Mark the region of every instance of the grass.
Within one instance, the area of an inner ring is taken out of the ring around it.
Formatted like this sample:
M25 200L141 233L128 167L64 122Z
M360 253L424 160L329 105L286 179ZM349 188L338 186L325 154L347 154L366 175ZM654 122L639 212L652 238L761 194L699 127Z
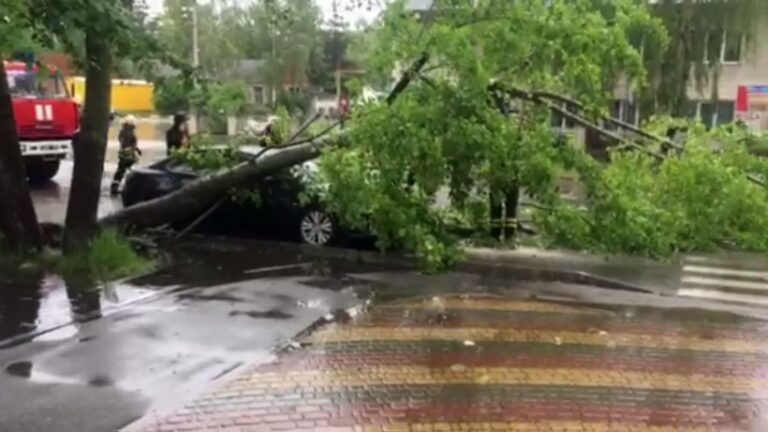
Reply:
M153 262L137 253L131 246L129 242L116 231L108 229L100 232L94 239L89 249L70 255L61 256L57 261L55 266L58 271L64 274L70 274L89 275L100 281L112 280L132 275L148 270L153 266Z

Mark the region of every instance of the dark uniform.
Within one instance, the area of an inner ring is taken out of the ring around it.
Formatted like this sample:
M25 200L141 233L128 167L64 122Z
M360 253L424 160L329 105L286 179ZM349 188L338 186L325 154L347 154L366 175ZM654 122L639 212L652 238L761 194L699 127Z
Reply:
M111 191L112 195L117 195L123 178L128 169L137 162L138 156L141 152L137 144L137 138L135 134L135 125L129 123L125 123L119 133L118 138L120 146L118 157L118 167L113 178L111 186Z
M187 119L186 115L180 114L174 115L173 125L166 133L167 156L170 156L172 152L188 145L189 141L188 133L184 125L186 123Z

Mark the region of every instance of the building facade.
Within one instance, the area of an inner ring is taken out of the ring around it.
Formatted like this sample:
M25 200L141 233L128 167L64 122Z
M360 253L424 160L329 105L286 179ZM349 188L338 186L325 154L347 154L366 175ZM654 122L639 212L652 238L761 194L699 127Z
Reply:
M756 33L749 44L740 33L726 33L720 51L720 63L717 84L718 102L712 102L713 80L700 88L693 83L689 86L688 95L690 102L688 114L699 118L706 124L711 126L728 123L735 120L741 120L753 130L763 132L768 131L768 17L765 23L757 26Z

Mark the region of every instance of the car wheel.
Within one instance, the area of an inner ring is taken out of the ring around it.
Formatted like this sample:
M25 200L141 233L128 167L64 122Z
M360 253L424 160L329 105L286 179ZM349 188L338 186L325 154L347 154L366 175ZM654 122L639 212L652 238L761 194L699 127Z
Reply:
M44 160L41 158L27 160L26 167L27 173L30 183L35 184L41 184L49 181L59 172L60 162L58 159L52 160Z
M329 244L334 238L336 227L332 217L324 211L316 208L306 210L300 222L300 237L302 242L313 245L321 246Z

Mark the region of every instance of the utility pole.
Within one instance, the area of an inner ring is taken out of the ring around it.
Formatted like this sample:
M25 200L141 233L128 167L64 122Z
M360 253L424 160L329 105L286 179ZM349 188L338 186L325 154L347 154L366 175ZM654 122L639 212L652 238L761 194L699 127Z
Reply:
M199 53L198 25L198 17L197 2L196 0L192 0L192 27L193 35L192 33L193 51L193 67L198 68L200 64Z
M195 72L193 79L193 86L195 90L198 87L197 74L200 64L199 51L198 11L197 4L197 0L192 0L191 8L192 20L192 61ZM190 134L194 134L198 133L199 123L199 118L196 106L191 106L190 127Z

